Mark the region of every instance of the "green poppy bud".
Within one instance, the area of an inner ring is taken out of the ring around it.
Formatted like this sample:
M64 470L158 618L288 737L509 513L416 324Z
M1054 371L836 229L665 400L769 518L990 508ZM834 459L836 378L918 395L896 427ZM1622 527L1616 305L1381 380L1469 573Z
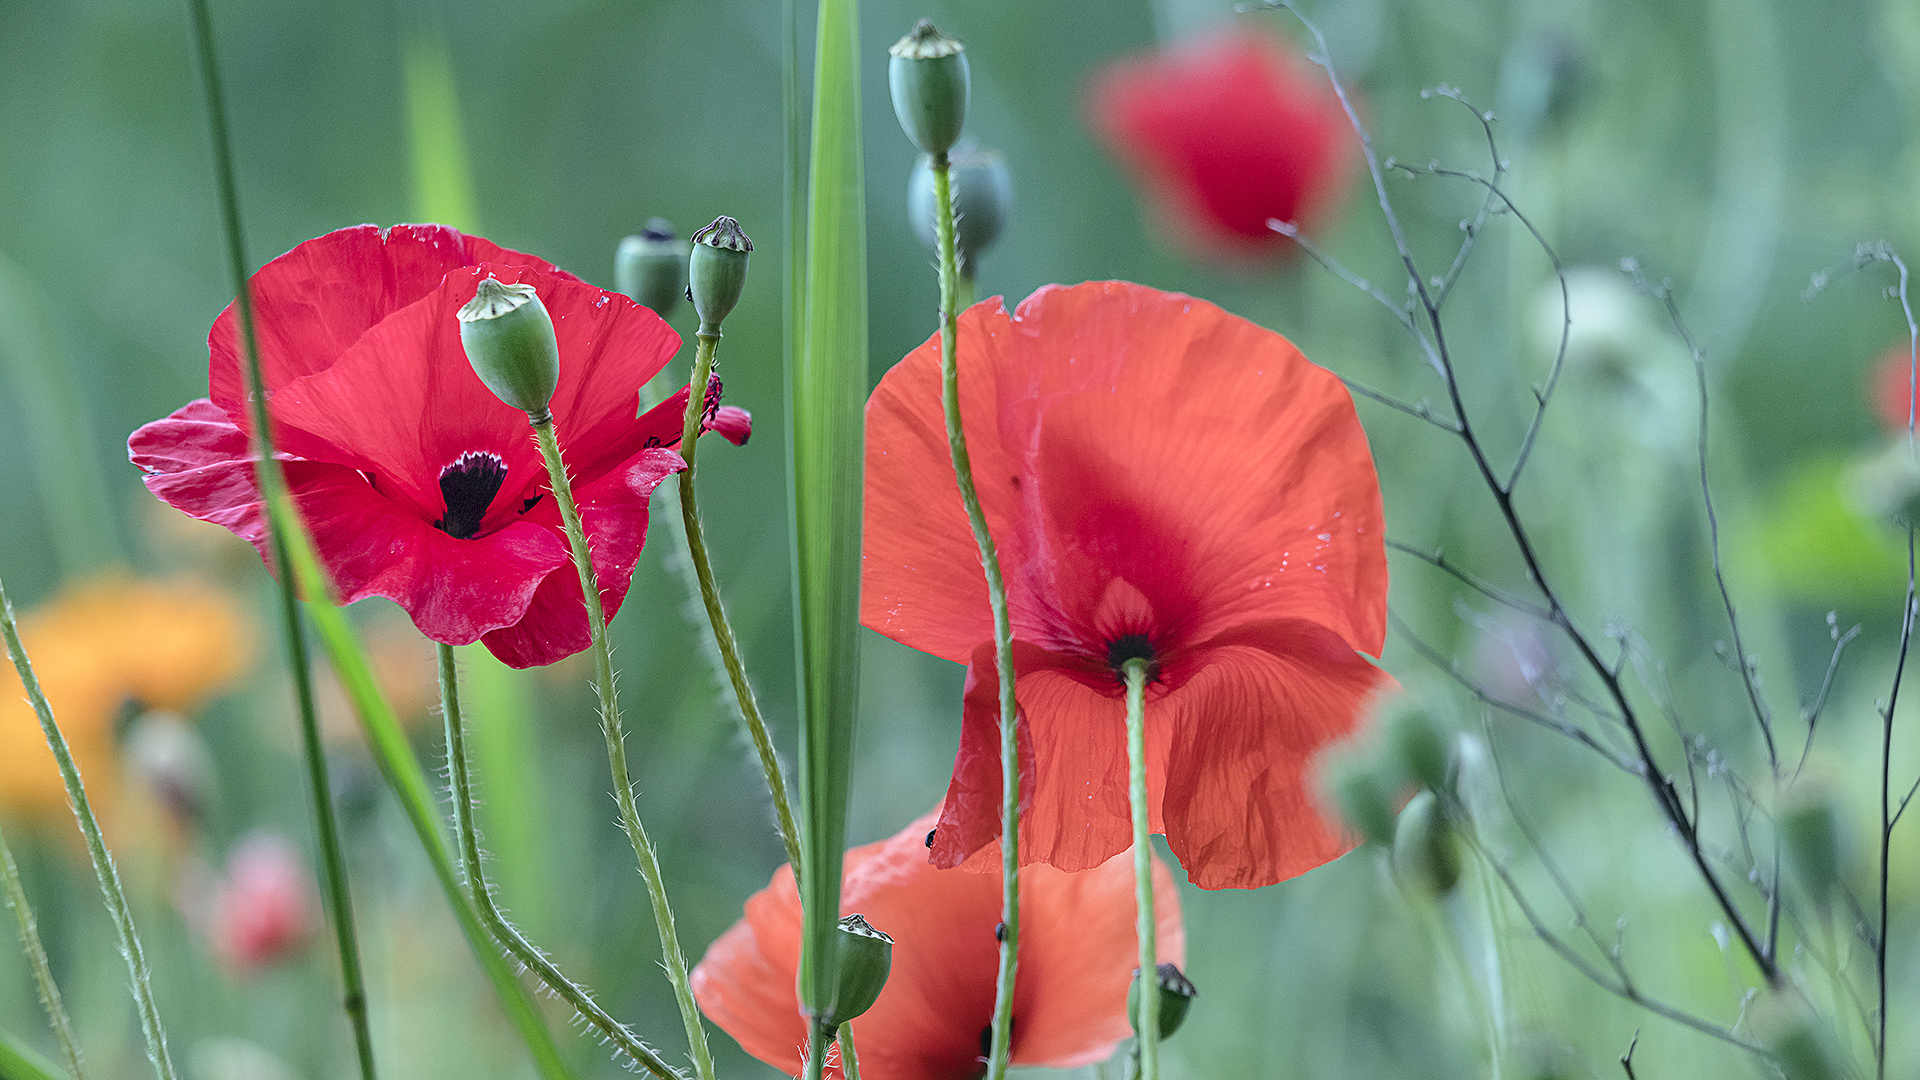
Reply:
M474 370L486 386L503 401L537 420L546 418L559 376L558 346L551 317L531 284L503 284L491 275L480 283L474 298L457 311L463 348Z
M1410 694L1398 694L1382 703L1375 713L1375 722L1382 728L1388 752L1403 776L1424 788L1435 792L1447 790L1451 763L1448 741L1438 721L1419 699Z
M676 239L670 222L660 218L651 218L641 232L622 239L616 251L615 280L619 291L664 318L668 317L688 288L689 249L687 244Z
M1810 779L1801 781L1783 798L1777 817L1781 838L1790 863L1809 892L1823 898L1844 877L1850 848L1848 835L1837 802L1824 784Z
M1182 1025L1197 991L1194 986L1173 963L1162 963L1157 966L1155 983L1158 996L1157 1026L1160 1040L1164 1041L1173 1036ZM1129 1018L1137 1035L1140 985L1140 973L1136 968L1131 982L1127 1009Z
M1767 995L1748 1008L1747 1025L1761 1044L1770 1053L1786 1080L1843 1080L1853 1074L1843 1065L1828 1026L1808 1008L1804 1001L1794 1000L1783 993Z
M838 984L828 1022L835 1026L853 1020L869 1009L878 998L887 980L890 970L893 939L870 925L859 913L839 919L837 939L839 943Z
M962 43L941 33L930 21L924 19L890 48L889 81L894 110L906 134L920 149L931 155L945 155L960 137L970 94L970 74Z
M743 290L752 243L734 218L722 215L693 235L688 270L688 294L700 319L700 333L718 334L722 321L736 304Z
M1401 811L1395 829L1393 844L1394 866L1402 881L1438 897L1449 893L1458 882L1462 868L1456 841L1433 791L1423 790L1414 796Z
M1350 833L1357 834L1366 843L1389 846L1394 842L1395 822L1390 794L1377 769L1369 762L1356 755L1349 755L1330 765L1327 785Z
M963 148L950 154L950 187L955 224L955 247L961 273L972 278L976 259L997 240L1011 211L1013 194L1010 174L1001 155L997 151ZM937 253L937 204L931 154L918 157L909 178L907 203L910 224L924 246Z

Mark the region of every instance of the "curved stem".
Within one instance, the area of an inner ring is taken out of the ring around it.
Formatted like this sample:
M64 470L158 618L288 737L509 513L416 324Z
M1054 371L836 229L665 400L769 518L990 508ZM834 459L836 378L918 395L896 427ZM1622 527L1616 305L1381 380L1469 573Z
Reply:
M60 771L72 809L84 837L100 888L120 941L150 1059L160 1080L173 1080L175 1075L156 1003L153 998L148 964L117 872L86 793L82 778L18 635L16 619L4 586L0 583L0 636L35 712Z
M839 1045L843 1071L846 1080L860 1080L860 1071L851 1028L851 1021L840 1025L836 1038Z
M589 992L565 976L538 948L527 941L499 910L484 875L483 858L472 814L473 802L471 776L465 746L465 730L459 702L455 658L452 646L436 642L439 682L447 748L448 769L452 783L455 840L471 896L486 927L497 943L603 1034L619 1050L662 1080L681 1080L681 1074L593 1000Z
M788 859L797 876L801 872L802 862L797 830L781 767L739 653L737 641L724 611L710 563L697 506L694 481L695 451L706 407L705 388L711 375L720 334L703 326L697 334L695 363L679 451L688 466L679 476L679 499L688 559L694 568L699 590L726 674L735 692L744 726L762 765Z
M955 246L950 163L944 152L933 158L940 273L942 401L950 451L960 493L981 557L993 619L996 668L999 688L999 727L1003 789L1001 824L1004 935L1000 945L995 1005L992 1019L988 1080L1003 1080L1009 1064L1013 999L1017 968L1019 927L1019 851L1018 814L1020 782L1017 751L1015 677L1007 596L995 545L986 522L972 473L960 407L957 367L957 306L960 281Z
M0 878L4 878L5 900L14 913L23 950L29 961L37 989L50 1024L75 1080L85 1080L80 1055L60 992L52 974L47 954L39 936L34 915L22 885L17 865L3 835L0 833Z
M588 617L600 717L622 825L629 838L648 889L666 967L685 1026L696 1073L700 1080L714 1080L714 1068L702 1023L691 989L658 861L638 814L627 764L603 608L584 528L571 489L551 416L532 423L533 429L549 474L550 484L567 534Z
M1154 907L1144 735L1144 689L1147 678L1146 660L1134 657L1123 664L1127 701L1127 741L1129 764L1129 788L1133 833L1133 859L1136 881L1137 923L1140 989L1137 1015L1134 1019L1137 1036L1141 1080L1156 1080L1158 1075L1159 999L1157 976L1156 920Z

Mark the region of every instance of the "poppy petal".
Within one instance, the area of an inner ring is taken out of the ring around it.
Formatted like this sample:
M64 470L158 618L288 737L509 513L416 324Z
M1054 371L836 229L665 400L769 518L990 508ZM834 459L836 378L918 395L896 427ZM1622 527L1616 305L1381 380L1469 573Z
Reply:
M1208 645L1206 661L1181 691L1168 696L1158 717L1170 731L1171 743L1161 803L1168 842L1196 885L1209 889L1260 887L1298 874L1341 855L1351 846L1332 815L1322 812L1314 793L1310 766L1318 749L1351 731L1368 698L1392 683L1392 679L1325 629L1302 620L1247 626Z
M714 431L738 447L746 445L752 433L752 422L750 413L745 409L733 406L721 406L716 409L713 418L704 424L705 430Z

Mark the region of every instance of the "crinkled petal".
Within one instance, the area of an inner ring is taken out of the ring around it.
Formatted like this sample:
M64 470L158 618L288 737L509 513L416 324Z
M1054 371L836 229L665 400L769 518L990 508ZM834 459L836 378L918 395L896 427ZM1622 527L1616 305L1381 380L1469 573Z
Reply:
M146 474L143 480L156 497L193 517L222 525L256 546L264 542L265 530L247 437L209 399L200 399L157 421L141 426L129 439L129 459Z
M1260 887L1291 877L1339 856L1350 847L1333 815L1322 810L1313 790L1312 762L1319 749L1352 730L1367 700L1393 680L1323 627L1293 620L1243 627L1206 647L1206 659L1192 679L1148 717L1171 730L1167 769L1159 800L1168 842L1195 884L1208 889Z
M704 423L704 430L716 432L736 446L745 446L752 433L752 422L750 413L746 409L733 406L721 406L716 409L714 417Z

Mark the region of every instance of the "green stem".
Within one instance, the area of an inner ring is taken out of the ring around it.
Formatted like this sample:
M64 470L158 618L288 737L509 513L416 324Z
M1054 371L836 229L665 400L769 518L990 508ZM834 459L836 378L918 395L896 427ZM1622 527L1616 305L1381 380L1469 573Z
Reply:
M74 1077L79 1080L84 1076L79 1052L58 986L54 980L47 955L38 933L35 917L22 885L17 865L4 837L0 833L0 877L4 877L5 901L14 912L23 949L29 961L38 992L49 1021Z
M1137 927L1141 988L1136 1025L1141 1080L1156 1080L1158 1075L1159 1007L1156 937L1144 733L1144 689L1147 679L1146 660L1134 657L1123 664L1127 702L1127 734L1133 838L1133 860L1136 879Z
M665 964L685 1026L696 1071L699 1080L714 1080L714 1069L702 1022L692 994L658 860L639 817L629 776L600 591L592 565L588 542L572 492L551 417L533 421L533 429L547 468L551 486L568 537L587 612L601 723L622 823L632 845L651 900Z
M117 930L150 1059L160 1080L173 1080L175 1075L156 1003L153 998L147 961L117 872L92 809L78 768L21 642L10 598L0 583L0 635L35 712L64 781L70 805L84 837L109 914Z
M840 1050L844 1080L860 1080L860 1071L851 1028L851 1021L840 1025L836 1037Z
M957 325L959 276L956 259L949 160L944 153L933 157L936 203L936 228L940 258L942 401L951 456L961 497L980 553L993 619L996 669L999 687L999 726L1003 790L1001 824L1004 935L1001 941L989 1057L989 1080L1002 1080L1009 1066L1012 1015L1018 953L1019 925L1019 851L1018 814L1020 782L1017 751L1015 674L1011 651L1011 630L1006 591L995 546L975 486L961 415L957 366Z
M831 1024L816 1020L810 1021L812 1033L808 1041L808 1052L805 1062L802 1080L822 1080L827 1054L836 1041L837 1029Z
M310 790L313 797L325 892L335 929L343 983L342 1003L354 1035L360 1071L364 1080L374 1080L375 1072L366 998L350 897L312 689L310 665L282 520L268 513L270 546L276 571L284 638L294 681ZM257 485L265 499L283 490L283 479L275 462L261 363L259 358L229 138L207 0L190 0L203 78L228 257L235 286L240 342L247 382Z
M527 941L498 908L484 875L482 854L472 812L474 804L470 770L465 747L465 731L458 694L454 647L437 642L439 684L446 737L448 766L453 789L455 839L472 898L493 939L612 1042L616 1048L662 1080L681 1080L681 1074L593 1000L591 993L566 977L539 949Z
M710 563L696 501L694 477L696 448L705 410L705 390L714 364L720 333L703 325L698 332L694 368L679 450L688 467L679 475L679 498L687 555L696 575L698 587L724 668L734 691L745 728L762 765L788 859L797 876L803 867L798 835L781 767L739 654L738 643L725 614Z

